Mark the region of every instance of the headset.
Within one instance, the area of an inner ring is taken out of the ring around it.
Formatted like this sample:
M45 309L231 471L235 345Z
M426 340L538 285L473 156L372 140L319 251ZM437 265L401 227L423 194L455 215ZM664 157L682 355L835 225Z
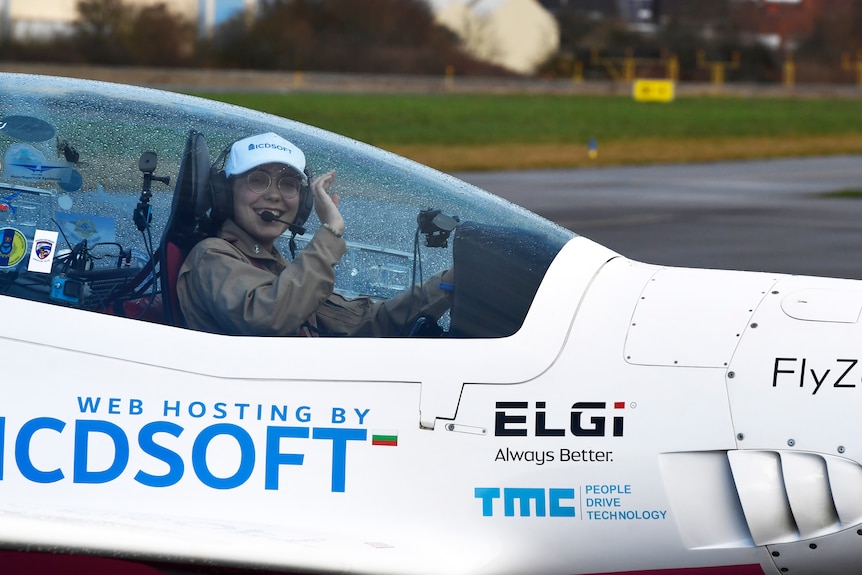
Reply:
M222 151L210 168L207 187L211 200L210 217L213 223L217 226L233 216L233 193L229 178L225 175L224 166L232 144ZM307 166L304 171L307 183L300 185L298 210L288 229L292 232L291 243L296 234L303 235L305 231L304 224L312 211L314 203L310 185L312 178Z

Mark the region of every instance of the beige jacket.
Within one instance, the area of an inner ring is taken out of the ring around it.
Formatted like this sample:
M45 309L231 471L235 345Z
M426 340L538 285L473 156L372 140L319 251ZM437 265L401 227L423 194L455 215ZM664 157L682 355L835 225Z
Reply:
M262 251L253 238L231 220L226 220L217 237L204 239L193 248L181 267L177 283L178 300L188 327L203 331L235 335L300 335L318 332L322 335L397 336L408 330L414 319L424 314L438 319L451 305L449 294L439 288L441 273L434 276L422 284L389 300L377 301L368 298L346 299L333 293L335 265L347 250L345 241L322 227L293 262L287 262L275 248L270 252Z

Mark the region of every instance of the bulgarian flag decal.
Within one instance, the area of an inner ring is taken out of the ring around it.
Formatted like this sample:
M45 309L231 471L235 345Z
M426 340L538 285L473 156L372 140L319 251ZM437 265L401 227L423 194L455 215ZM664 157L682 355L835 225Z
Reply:
M397 446L398 442L398 434L397 430L379 429L374 429L372 432L372 445L377 446L377 445L386 446Z

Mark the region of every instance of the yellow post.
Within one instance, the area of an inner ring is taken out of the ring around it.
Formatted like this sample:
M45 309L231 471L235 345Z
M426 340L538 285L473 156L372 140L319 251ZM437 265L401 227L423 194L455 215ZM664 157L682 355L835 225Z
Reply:
M583 62L576 60L573 64L573 68L572 81L575 83L583 83Z
M294 88L301 88L303 85L303 72L301 71L295 71L294 73L293 80L293 84Z
M445 69L444 85L447 90L451 90L454 85L454 66L448 64Z
M667 79L674 82L678 81L679 75L679 66L678 57L675 55L671 55L667 61Z
M711 80L714 85L723 85L724 81L724 64L719 62L715 62L711 64Z
M851 60L851 56L847 53L842 53L841 62L842 69L848 70L855 69L856 77L856 81L857 85L862 86L862 50L857 50L855 60Z
M624 80L627 82L633 82L635 75L635 60L633 57L633 53L631 49L626 49L626 56L624 60Z
M698 50L697 55L697 64L699 68L706 68L710 69L711 77L711 82L715 85L723 85L725 80L725 70L729 69L734 70L739 68L741 61L741 57L739 51L734 51L730 61L706 61L704 50Z
M785 58L783 69L783 85L787 87L793 87L795 84L795 64L792 53L788 53Z

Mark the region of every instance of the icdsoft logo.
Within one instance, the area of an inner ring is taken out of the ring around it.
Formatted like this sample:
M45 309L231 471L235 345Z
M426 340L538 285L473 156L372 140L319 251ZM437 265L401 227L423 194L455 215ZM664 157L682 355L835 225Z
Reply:
M280 151L284 151L292 154L292 150L282 145L278 144L265 143L259 144L251 143L248 147L248 151L253 151L257 149L274 149Z
M32 483L49 484L63 481L78 484L104 484L116 481L131 481L147 487L164 488L191 481L213 489L230 490L247 486L267 490L278 490L290 485L288 476L322 468L330 477L329 492L337 493L346 491L350 456L360 457L361 445L368 445L370 408L329 406L325 408L302 405L290 410L286 405L194 401L188 403L166 399L161 405L134 398L129 399L80 396L77 401L81 417L70 418L40 417L23 420L0 416L0 461L7 461L6 467L0 465L0 483L13 475ZM397 430L374 429L372 445L397 446ZM107 417L124 417L115 423ZM148 419L146 413L152 413L157 419ZM312 454L306 462L306 453Z

